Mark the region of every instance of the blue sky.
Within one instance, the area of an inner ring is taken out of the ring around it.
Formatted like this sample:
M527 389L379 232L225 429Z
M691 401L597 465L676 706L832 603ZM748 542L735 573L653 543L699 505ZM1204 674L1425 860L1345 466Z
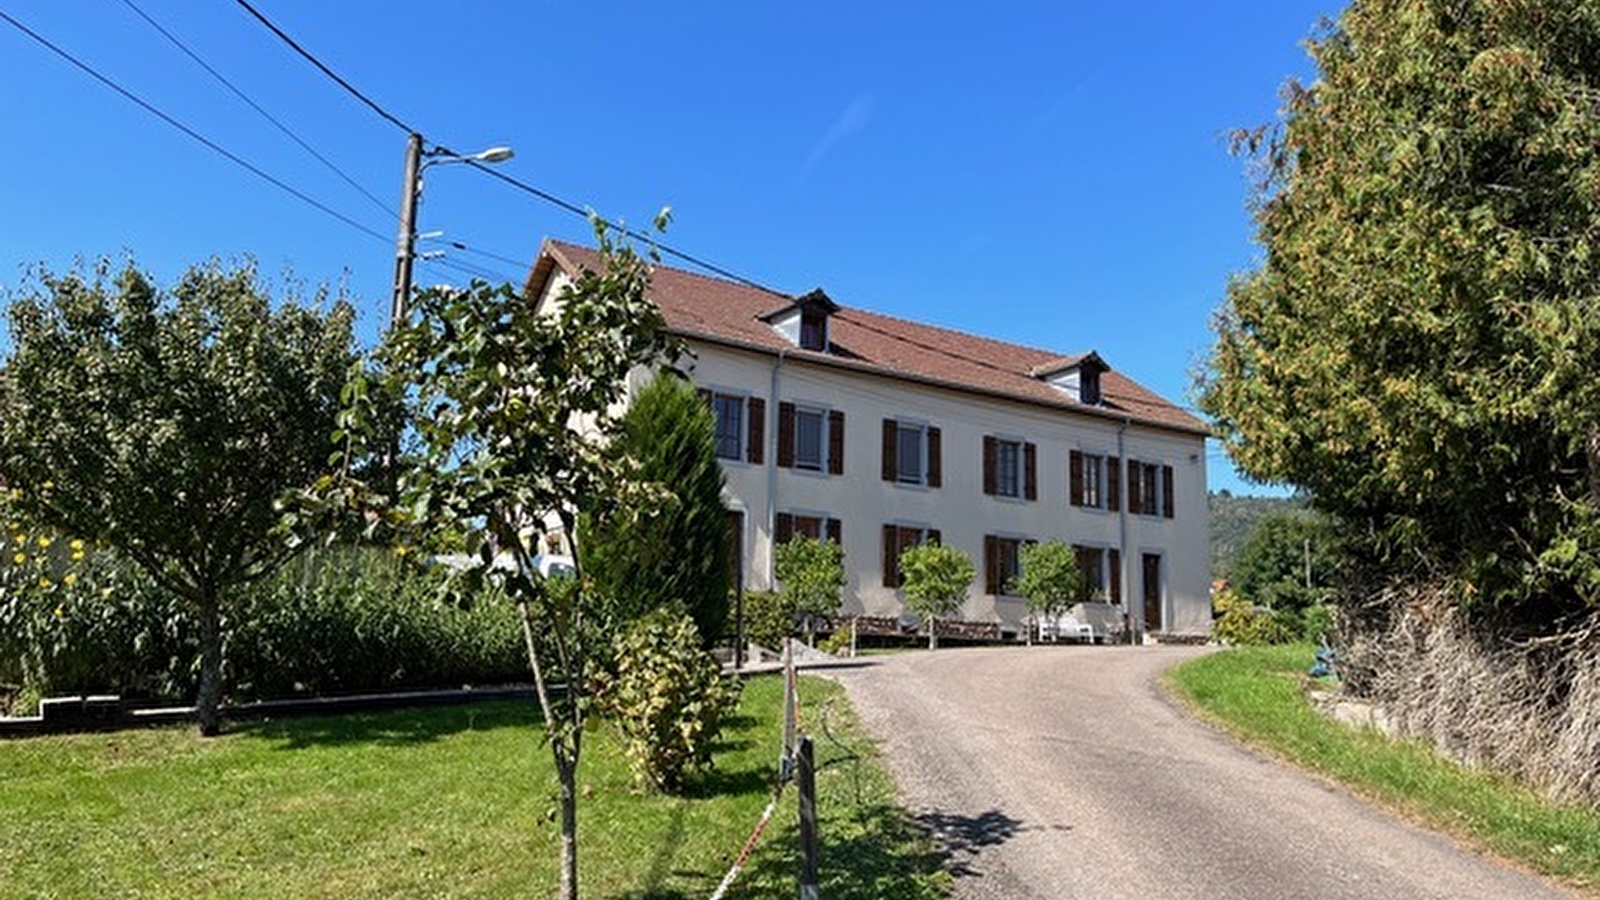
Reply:
M643 227L664 204L675 212L668 244L790 294L821 286L840 303L1068 353L1096 350L1113 366L1179 403L1192 403L1192 376L1211 340L1208 322L1231 276L1255 260L1244 166L1226 153L1227 130L1272 121L1284 78L1312 74L1302 44L1320 17L1340 11L1334 0L876 4L588 3L500 0L467 3L251 1L255 7L360 90L431 141L465 153L500 144L516 148L504 172L561 198ZM65 270L76 259L127 254L167 283L194 261L252 254L273 283L343 284L361 311L363 340L373 341L388 311L405 132L353 99L229 0L130 0L354 181L358 191L228 91L121 0L10 0L0 9L173 118L360 226L331 217L192 140L0 20L0 290L17 291L35 264ZM464 269L520 281L544 236L586 241L584 220L459 165L429 170L418 228L470 247L418 265L418 284L465 280ZM1210 454L1211 487L1263 493L1237 479L1219 448Z

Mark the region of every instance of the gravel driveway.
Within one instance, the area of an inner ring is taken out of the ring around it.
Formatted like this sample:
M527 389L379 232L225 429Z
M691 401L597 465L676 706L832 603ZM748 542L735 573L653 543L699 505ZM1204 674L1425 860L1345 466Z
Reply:
M961 898L1045 898L1247 900L1409 900L1419 898L1546 900L1571 896L1461 850L1446 839L1410 826L1311 778L1252 754L1213 730L1188 718L1160 694L1155 678L1166 667L1204 652L1200 647L1047 647L950 650L881 657L860 668L834 670L871 732L881 741L911 814L942 837Z

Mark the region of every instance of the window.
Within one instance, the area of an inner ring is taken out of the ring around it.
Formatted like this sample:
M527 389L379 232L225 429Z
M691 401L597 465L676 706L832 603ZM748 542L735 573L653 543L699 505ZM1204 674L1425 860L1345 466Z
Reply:
M1016 498L1032 501L1037 499L1037 446L1019 440L986 435L983 440L983 493L994 496Z
M1117 603L1121 602L1120 579L1120 552L1114 548L1080 546L1075 547L1085 595L1090 602L1102 602Z
M844 415L842 411L784 402L779 403L778 463L782 467L839 475L843 475L844 441Z
M986 593L993 595L1014 595L1013 581L1021 574L1021 549L1030 542L1021 538L986 535L984 541L985 577Z
M900 484L937 488L942 486L941 429L930 425L902 420L884 419L882 425L882 480Z
M819 514L794 512L781 512L776 515L774 531L774 542L778 544L785 543L797 536L805 536L817 541L831 540L842 545L842 524L840 520Z
M718 457L728 459L741 459L743 455L744 427L744 398L729 395L719 394L714 397L714 412L716 420L716 452Z
M1107 456L1072 450L1069 455L1069 502L1074 506L1097 509L1115 509L1115 502L1107 493L1107 476L1108 462ZM1115 458L1109 460L1113 473L1116 463Z
M900 554L907 548L925 543L940 543L941 539L940 532L936 529L905 525L885 524L883 528L882 559L882 577L884 587L894 588L899 587L901 580L899 561Z
M1142 515L1174 518L1175 508L1173 492L1174 484L1174 472L1171 466L1130 460L1127 465L1128 473L1128 511Z
M740 460L759 465L764 461L765 403L761 398L737 394L702 390L701 394L711 406L715 419L715 440L716 454L720 459Z
M825 351L827 347L827 312L816 306L806 306L801 312L800 345L804 350Z

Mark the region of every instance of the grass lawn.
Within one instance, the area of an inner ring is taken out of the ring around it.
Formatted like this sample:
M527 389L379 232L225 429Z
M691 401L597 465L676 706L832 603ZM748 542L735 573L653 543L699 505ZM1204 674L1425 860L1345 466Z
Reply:
M1372 729L1355 730L1335 723L1315 711L1304 698L1303 686L1314 648L1300 646L1235 649L1201 658L1170 671L1165 678L1168 687L1214 721L1241 738L1313 772L1342 783L1355 792L1417 822L1452 835L1470 845L1540 873L1552 876L1592 896L1600 896L1600 809L1552 805L1534 792L1488 772L1460 767L1419 742L1393 740Z
M239 725L221 739L201 740L189 729L163 729L0 742L0 898L196 898L517 898L553 896L557 879L556 779L534 710L523 704L493 704ZM580 773L580 881L584 898L707 898L722 878L769 800L780 744L781 679L766 676L746 683L739 716L725 732L715 772L682 798L637 795L610 728L602 726L588 736ZM836 684L804 678L800 693L808 727L826 724L839 741L817 738L819 827L823 843L823 895L832 898L942 897L948 884L927 844L904 825L888 776L875 761ZM783 897L797 893L796 800L792 787L730 897Z

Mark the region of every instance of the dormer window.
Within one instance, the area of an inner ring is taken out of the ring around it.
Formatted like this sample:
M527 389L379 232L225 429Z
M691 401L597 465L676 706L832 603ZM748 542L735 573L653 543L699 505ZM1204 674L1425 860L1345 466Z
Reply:
M823 352L827 347L827 315L820 308L811 307L802 309L800 319L799 345L803 349Z
M840 308L819 288L799 298L794 303L776 310L761 317L791 343L803 349L818 352L828 352L830 344L830 316Z
M1034 377L1042 379L1084 405L1098 405L1102 404L1101 375L1110 368L1095 352L1080 357L1059 359L1034 368L1030 374Z

